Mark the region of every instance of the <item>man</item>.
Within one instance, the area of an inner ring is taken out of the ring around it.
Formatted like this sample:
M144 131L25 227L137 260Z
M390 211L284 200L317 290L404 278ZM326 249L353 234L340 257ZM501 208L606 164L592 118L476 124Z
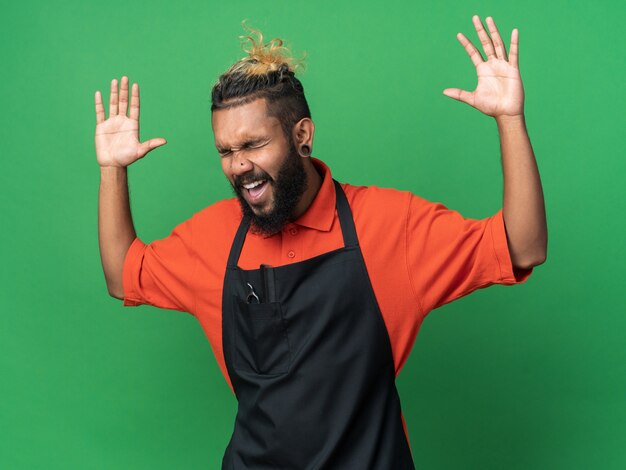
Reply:
M249 36L253 48L223 75L213 89L212 126L223 170L238 197L212 204L175 228L170 236L147 245L136 237L129 208L126 167L166 141L161 138L138 142L139 85L133 84L128 118L128 79L123 77L118 98L118 81L112 80L109 118L105 120L101 94L96 92L96 151L101 170L99 205L99 233L102 261L109 293L129 305L147 304L192 313L201 323L223 373L239 402L233 435L221 463L224 469L265 468L414 469L394 379L406 360L424 317L433 309L487 285L522 283L546 257L547 234L543 198L536 164L524 124L522 84L517 63L518 33L513 29L509 59L492 18L487 18L491 39L476 15L473 20L488 60L460 33L458 37L477 69L479 83L474 93L448 88L443 94L467 103L496 119L501 139L504 179L504 208L485 220L464 219L459 213L406 192L336 183L324 163L310 156L315 131L303 90L279 39L266 44Z

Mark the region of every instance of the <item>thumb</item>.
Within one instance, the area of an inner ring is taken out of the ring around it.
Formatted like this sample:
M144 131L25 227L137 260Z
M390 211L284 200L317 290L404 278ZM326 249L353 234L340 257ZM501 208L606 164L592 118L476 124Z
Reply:
M163 138L154 138L139 144L138 153L138 157L140 158L146 155L150 151L156 148L166 144L168 142Z
M448 88L443 90L443 94L447 96L456 100L464 102L471 105L472 99L472 93L456 88Z

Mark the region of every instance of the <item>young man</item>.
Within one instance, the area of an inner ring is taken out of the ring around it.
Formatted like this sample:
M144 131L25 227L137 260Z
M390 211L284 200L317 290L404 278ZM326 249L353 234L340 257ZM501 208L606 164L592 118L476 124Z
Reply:
M166 141L162 138L138 143L139 85L133 84L128 118L128 79L123 76L119 96L117 80L112 80L109 119L105 118L100 92L96 92L96 151L101 170L99 229L101 255L109 293L129 305L146 304L189 312L200 321L226 380L238 399L238 409L233 435L224 456L223 468L353 468L414 469L394 379L406 360L424 317L433 309L491 284L521 284L546 257L546 221L539 175L524 124L522 84L517 63L517 30L513 31L509 59L492 18L487 18L491 34L490 39L477 16L473 19L488 60L461 34L457 35L477 68L479 83L474 93L448 88L443 94L468 103L497 120L501 140L504 177L504 208L485 220L464 219L459 213L404 191L336 183L324 162L311 157L315 129L300 81L295 77L293 64L278 39L265 44L250 37L252 50L220 77L212 92L212 125L222 168L238 197L212 204L175 228L170 236L146 245L135 234L129 207L126 167Z

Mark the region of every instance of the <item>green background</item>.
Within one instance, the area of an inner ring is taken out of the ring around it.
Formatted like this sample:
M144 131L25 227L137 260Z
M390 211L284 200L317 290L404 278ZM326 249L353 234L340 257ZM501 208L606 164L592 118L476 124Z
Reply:
M142 86L141 138L165 137L169 142L129 168L133 214L138 234L145 242L167 236L173 227L200 209L232 194L220 168L210 126L210 90L217 76L242 55L238 38L243 18L271 37L286 38L296 54L308 53L306 72L301 75L317 128L313 155L327 162L339 181L406 189L477 219L490 216L502 206L502 179L496 121L442 94L444 87L475 88L477 74L455 35L460 31L478 45L470 16L493 16L509 49L511 29L518 28L527 125L542 177L549 227L548 258L522 286L485 288L429 314L398 382L417 468L432 469L626 469L626 320L624 258L624 77L623 28L626 18L622 2L503 1L221 2L211 1L3 2L0 19L2 246L0 337L0 467L4 469L127 469L218 468L232 430L236 403L220 372L200 326L192 315L149 307L125 308L107 293L98 253L97 224L98 167L94 149L94 91L101 90L107 103L110 80L125 75Z

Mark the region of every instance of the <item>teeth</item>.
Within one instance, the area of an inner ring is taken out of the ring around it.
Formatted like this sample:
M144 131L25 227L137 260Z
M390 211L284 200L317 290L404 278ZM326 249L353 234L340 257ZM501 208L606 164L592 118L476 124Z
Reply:
M249 190L258 186L265 182L265 180L261 180L257 181L244 185L244 188Z

